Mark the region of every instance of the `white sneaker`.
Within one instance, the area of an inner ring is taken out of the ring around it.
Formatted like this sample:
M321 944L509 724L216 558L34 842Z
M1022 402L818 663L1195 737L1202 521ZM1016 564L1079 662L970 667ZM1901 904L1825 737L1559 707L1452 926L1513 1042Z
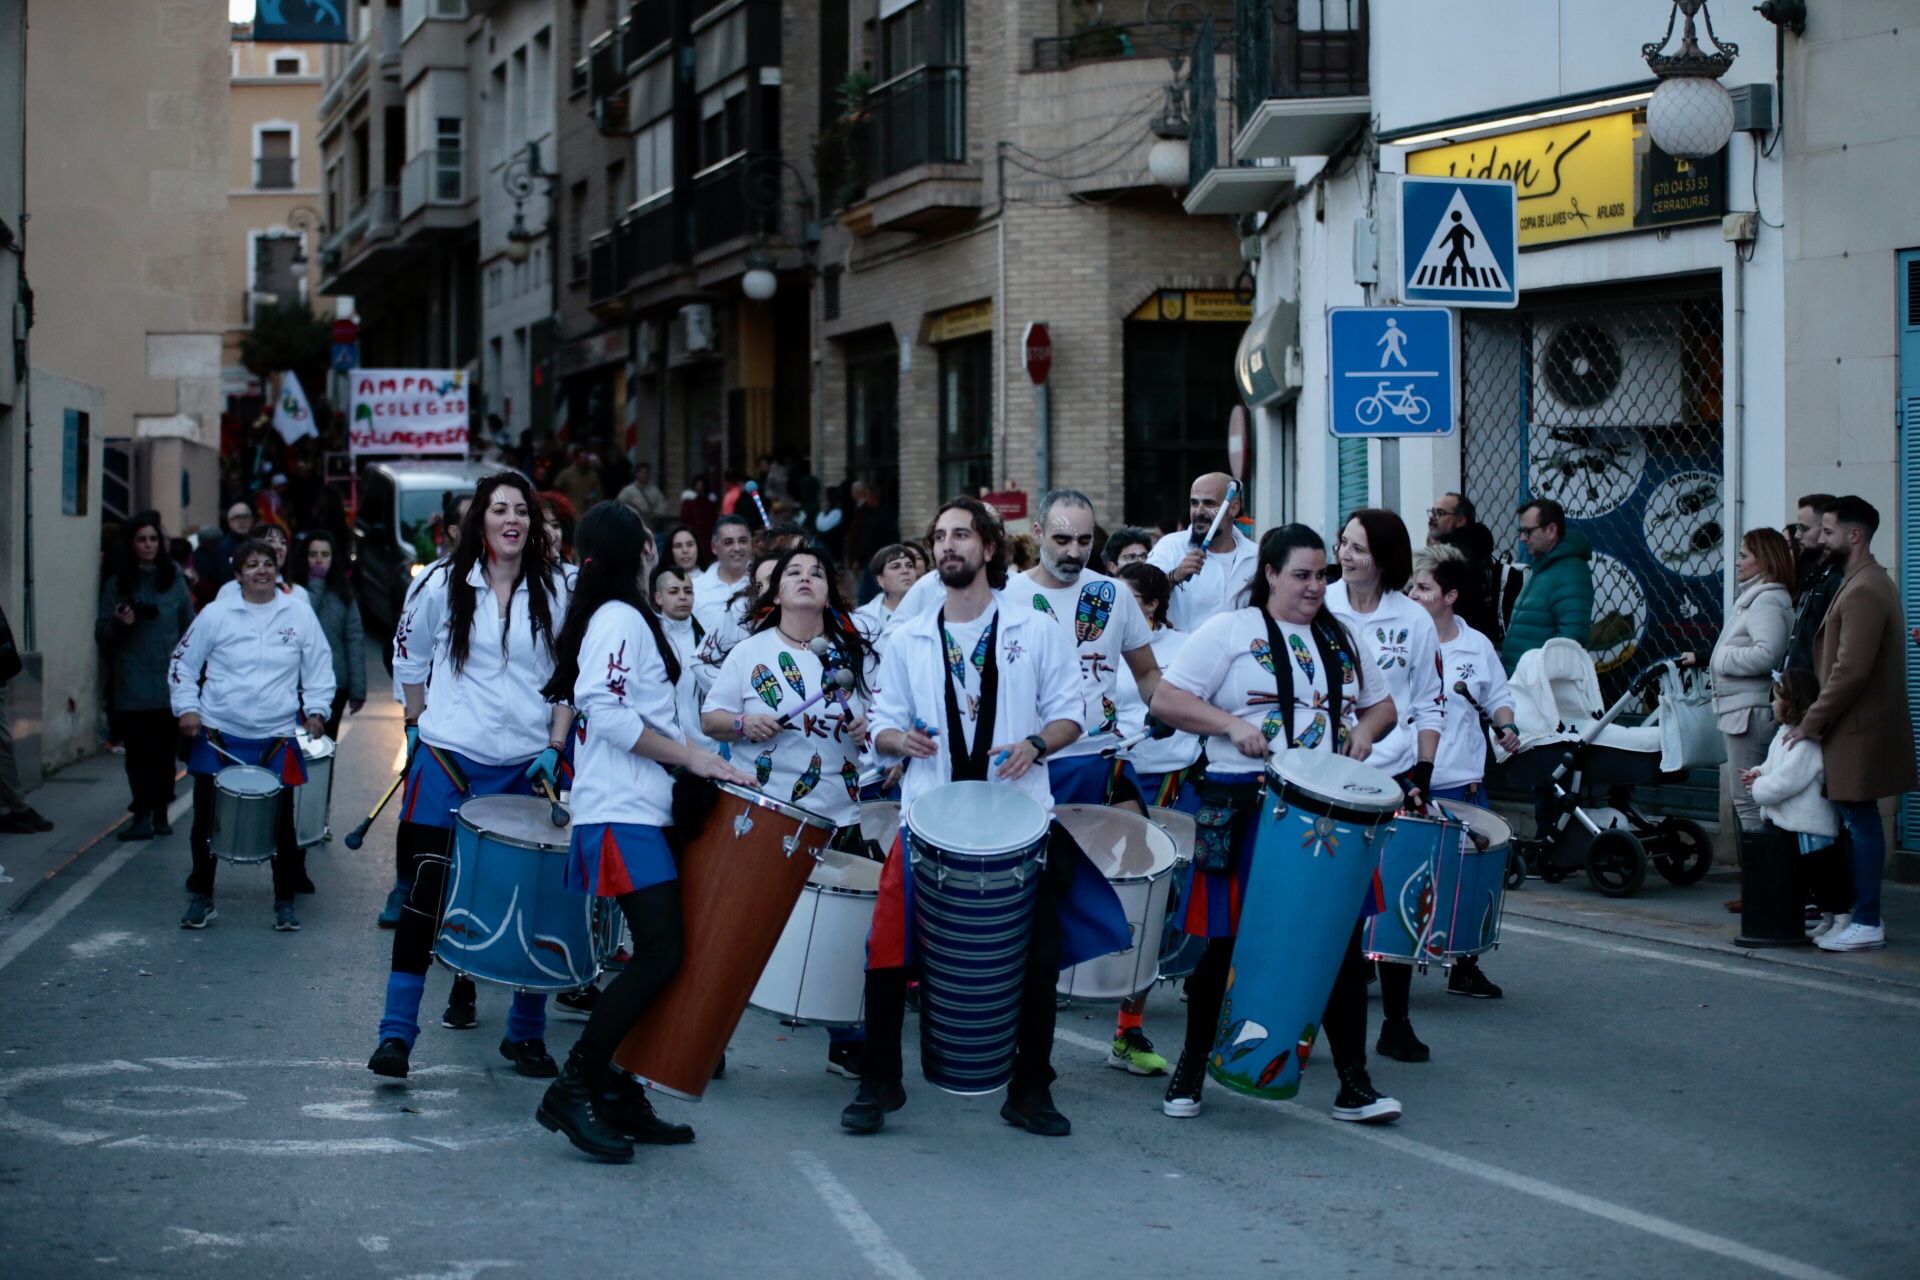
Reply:
M1837 927L1817 940L1816 944L1820 949L1831 952L1861 951L1884 948L1886 944L1884 926L1849 923L1844 927Z
M1834 917L1833 913L1822 913L1819 919L1807 923L1805 928L1806 936L1810 939L1817 939L1833 929Z
M1844 929L1852 922L1850 912L1826 913L1820 924L1809 933L1809 937L1815 940Z

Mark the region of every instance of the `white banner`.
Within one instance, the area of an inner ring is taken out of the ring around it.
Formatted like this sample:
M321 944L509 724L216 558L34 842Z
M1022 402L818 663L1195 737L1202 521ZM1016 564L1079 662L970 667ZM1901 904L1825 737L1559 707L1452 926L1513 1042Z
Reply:
M352 454L466 455L469 447L469 380L462 371L363 369L349 373L349 443Z
M309 401L295 372L289 370L282 375L279 395L276 401L271 424L286 444L290 445L305 437L318 435Z

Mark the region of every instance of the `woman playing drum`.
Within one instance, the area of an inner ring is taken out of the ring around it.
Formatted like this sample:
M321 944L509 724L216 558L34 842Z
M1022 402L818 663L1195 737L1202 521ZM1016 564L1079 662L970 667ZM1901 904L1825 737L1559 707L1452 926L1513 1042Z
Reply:
M321 735L335 690L331 654L317 618L304 600L278 590L276 556L266 543L248 540L235 553L236 592L218 597L194 621L170 659L171 706L183 735L194 742L187 766L194 778L189 901L181 927L201 929L215 917L213 897L216 863L212 853L214 777L230 760L270 768L282 779L273 868L275 929L298 931L293 902L304 869L293 826L292 790L306 775L293 734L301 720L311 735Z
M1376 738L1392 729L1396 710L1377 674L1354 660L1354 642L1326 609L1326 555L1320 535L1295 523L1270 531L1261 540L1249 606L1214 617L1195 631L1167 671L1152 704L1153 715L1179 728L1208 736L1200 841L1184 893L1186 932L1209 937L1209 944L1186 988L1189 1002L1186 1043L1162 1105L1166 1115L1196 1117L1229 975L1258 825L1257 790L1268 755L1292 750L1336 753L1365 761ZM1365 1065L1366 972L1357 920L1322 1020L1341 1085L1332 1114L1341 1119L1379 1122L1399 1117L1399 1103L1374 1092ZM1326 911L1360 912L1361 903L1326 903ZM1281 689L1291 689L1290 705L1281 705ZM1208 840L1209 818L1218 836ZM1202 864L1225 861L1217 871Z
M406 1077L435 932L438 927L454 813L469 798L499 794L534 794L539 783L557 789L562 749L573 718L569 706L549 706L541 691L554 670L553 635L567 603L566 580L553 566L535 495L527 480L515 473L499 473L479 482L453 555L429 570L399 620L393 643L394 673L404 692L408 760L399 836L416 855L407 907L396 928L384 1011L369 1069L383 1076ZM545 996L515 993L500 1050L522 1076L551 1077L559 1070L544 1046ZM457 980L442 1024L459 1029L475 1025L473 985L464 977Z
M667 770L679 767L696 776L750 785L751 779L709 752L684 745L675 717L673 687L680 674L678 659L645 601L647 576L658 551L641 517L624 505L608 502L589 511L576 534L582 561L578 585L554 651L554 672L543 693L552 700L571 699L585 720L571 799L573 818L568 886L617 901L633 937L633 955L625 969L601 992L567 1064L541 1101L535 1117L548 1129L563 1132L578 1149L603 1160L626 1161L633 1157L632 1141L665 1145L692 1141L692 1128L663 1121L654 1113L643 1089L612 1068L611 1058L620 1041L679 968L683 936L676 865L663 833L672 820L673 781Z

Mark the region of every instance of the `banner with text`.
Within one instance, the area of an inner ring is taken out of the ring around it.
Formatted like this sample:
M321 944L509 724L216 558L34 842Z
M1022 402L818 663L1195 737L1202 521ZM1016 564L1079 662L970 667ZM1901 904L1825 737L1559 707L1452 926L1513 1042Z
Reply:
M365 369L349 373L350 393L349 443L352 454L466 455L469 441L469 385L464 371Z

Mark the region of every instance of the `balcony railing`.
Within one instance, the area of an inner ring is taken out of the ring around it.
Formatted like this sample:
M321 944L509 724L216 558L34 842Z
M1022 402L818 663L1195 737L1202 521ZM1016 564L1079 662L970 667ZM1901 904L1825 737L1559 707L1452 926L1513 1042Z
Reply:
M671 0L635 0L629 8L622 39L624 65L630 67L645 55L670 40L673 29Z
M460 206L466 202L464 150L457 148L444 148L421 153L406 162L401 175L400 216L406 218L428 206Z
M1368 95L1368 10L1366 0L1237 0L1234 36L1236 127L1250 119L1264 100L1362 96Z
M593 236L589 243L589 304L597 304L610 300L618 294L622 287L618 271L616 232L611 228Z
M879 179L896 175L916 166L937 163L963 164L967 156L967 69L963 66L926 66L902 75L873 91L873 111L870 134L873 178Z
M255 158L254 188L260 190L285 190L294 188L296 160L292 157L274 157L263 156Z
M398 189L390 185L371 189L359 199L338 232L328 238L324 249L342 252L343 256L357 251L361 242L387 239L391 237L398 223Z
M1037 71L1061 71L1086 63L1142 58L1163 59L1184 54L1192 45L1197 35L1198 21L1163 20L1137 23L1098 24L1064 36L1036 38L1033 48L1033 69ZM1224 36L1232 35L1231 17L1220 13L1215 19Z
M590 82L590 58L583 58L573 64L570 72L569 89L570 93L578 93L587 89Z
M685 255L681 249L679 211L672 192L663 192L590 240L584 274L588 282L590 304L597 305L610 301L647 275L684 261Z
M750 186L748 176L758 165L771 164L778 170L768 154L742 153L695 175L692 208L694 249L705 250L749 234L772 234L779 228L780 202L778 189L769 200L766 192Z

